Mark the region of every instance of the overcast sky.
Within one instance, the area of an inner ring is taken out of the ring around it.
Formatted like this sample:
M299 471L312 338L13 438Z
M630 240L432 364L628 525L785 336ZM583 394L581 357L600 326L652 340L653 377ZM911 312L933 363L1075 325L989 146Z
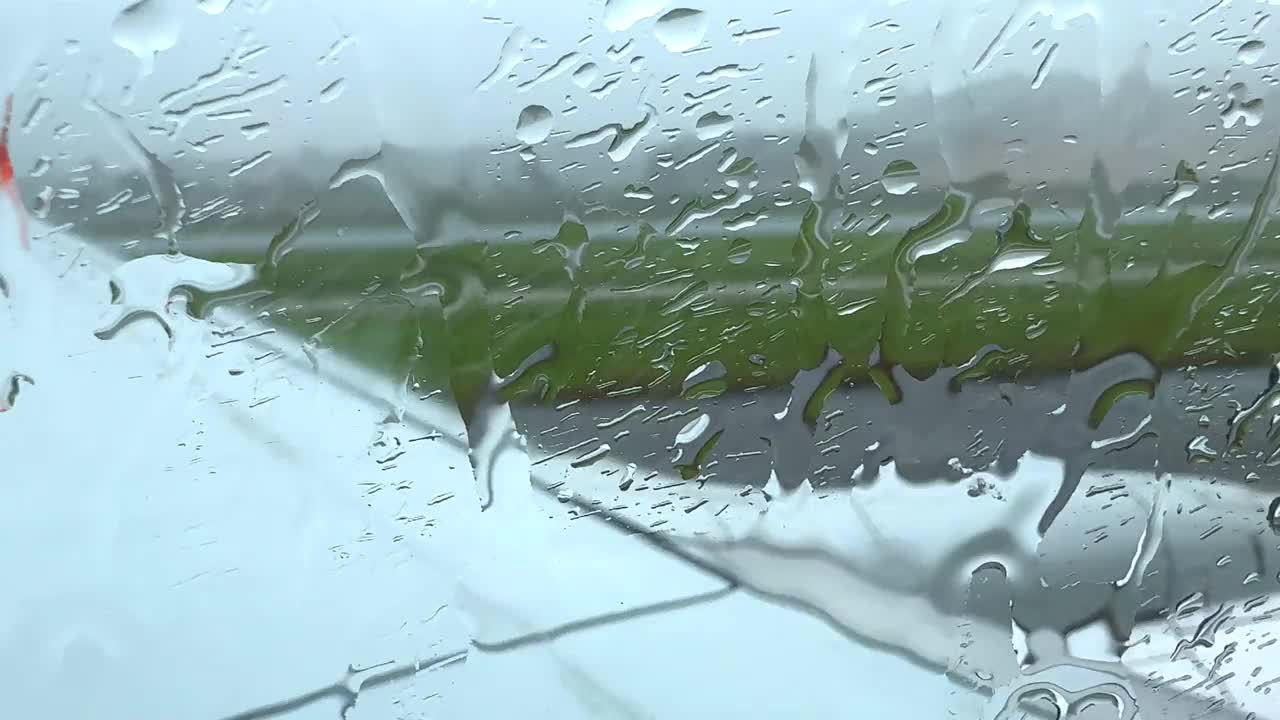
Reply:
M522 104L537 101L555 110L577 104L580 118L608 119L656 97L660 80L680 73L673 90L708 89L692 75L731 61L763 68L751 81L757 93L777 98L767 115L801 108L808 57L815 53L834 77L852 75L854 90L895 62L907 74L900 85L939 82L943 88L982 76L1033 78L1051 45L1058 45L1048 69L1103 75L1135 58L1142 44L1150 45L1149 74L1154 81L1182 69L1204 67L1222 74L1244 40L1279 37L1276 23L1251 32L1258 13L1274 9L1266 2L1227 1L1193 25L1190 21L1219 0L1183 0L1158 4L1008 0L958 4L940 0L873 0L869 2L742 2L738 0L699 0L684 4L704 11L705 36L692 52L672 53L654 35L655 18L682 4L658 0L623 0L622 21L606 22L606 5L599 0L561 0L551 4L523 2L283 0L143 0L133 22L117 22L123 2L55 0L41 3L9 1L1 34L10 60L0 65L0 85L33 96L34 63L44 62L65 75L49 81L48 94L83 93L83 72L92 68L103 76L103 103L121 109L121 87L132 83L148 47L157 49L154 72L140 82L134 106L140 108L212 69L245 29L270 50L245 65L267 77L286 76L289 100L305 103L336 78L346 78L347 93L361 102L328 102L324 115L349 104L361 106L341 123L356 131L375 121L387 137L423 141L423 126L435 129L433 142L447 143L509 131ZM565 75L521 92L505 81L477 93L477 84L493 69L514 26L545 42L528 44L513 70L522 82L571 51L598 65L602 74L623 70L622 84L605 98L591 97ZM328 64L318 59L345 33L355 41ZM635 50L615 62L606 52L630 40ZM78 55L64 54L66 40L77 42ZM1003 37L999 31L1012 16L1019 19ZM833 89L831 101L842 106L848 99ZM999 36L990 59L983 62L984 51ZM1170 50L1175 41L1190 31L1196 35ZM749 32L778 27L776 34ZM908 74L932 66L936 72Z
M119 140L122 127L164 163L206 162L220 172L264 173L301 147L321 148L344 157L368 157L381 146L517 148L516 120L529 104L549 108L551 135L534 149L558 170L567 162L566 140L611 123L630 129L655 112L655 122L637 152L653 152L664 136L688 139L706 112L724 113L739 136L783 136L775 154L787 164L805 132L824 136L822 152L854 159L876 173L896 156L921 165L946 163L953 181L1011 167L1033 180L1049 173L1085 173L1094 156L1133 157L1125 173L1165 182L1178 160L1201 161L1222 138L1244 147L1239 157L1214 159L1221 166L1258 156L1274 143L1276 121L1260 107L1228 130L1218 113L1231 100L1277 106L1272 52L1280 51L1280 22L1263 19L1273 5L1249 0L1181 0L1159 4L1070 0L783 2L625 0L608 7L602 0L464 2L459 0L145 0L125 13L126 3L95 0L9 1L0 39L10 59L0 65L0 87L16 93L14 152L20 175L31 171L44 155L63 171L100 157L120 167L131 161ZM703 11L700 17L663 36L658 18L682 6ZM905 102L910 97L954 98L928 107ZM873 140L884 146L875 157L855 151ZM426 167L421 173L452 184L452 175ZM581 152L602 157L609 137ZM627 170L641 164L625 157L607 162ZM1081 77L1102 90L1081 94ZM251 97L218 105L216 100L243 93ZM90 93L108 114L85 106ZM965 120L985 118L978 131ZM122 117L113 135L111 112ZM704 161L714 171L718 152Z

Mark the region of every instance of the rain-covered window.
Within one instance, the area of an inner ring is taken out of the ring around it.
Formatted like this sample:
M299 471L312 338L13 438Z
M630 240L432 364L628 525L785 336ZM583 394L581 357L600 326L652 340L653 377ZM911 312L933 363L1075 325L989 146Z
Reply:
M869 0L865 2L674 1L4 0L0 21L0 673L5 717L57 720L890 718L1279 719L1280 708L1280 22L1276 0Z

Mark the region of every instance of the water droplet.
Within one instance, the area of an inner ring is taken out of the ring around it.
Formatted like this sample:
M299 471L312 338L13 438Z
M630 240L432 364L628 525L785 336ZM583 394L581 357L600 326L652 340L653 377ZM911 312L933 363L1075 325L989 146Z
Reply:
M727 373L725 366L719 361L713 361L701 365L688 373L682 384L681 396L690 400L699 400L720 395L726 390L726 384L724 380Z
M1176 204L1195 195L1199 188L1198 179L1193 168L1184 161L1178 163L1174 178L1174 186L1161 200L1157 209L1161 212L1167 212Z
M346 87L345 79L339 78L326 85L319 93L319 100L323 103L327 103L336 100L342 95Z
M1272 531L1280 536L1280 495L1271 501L1267 511L1267 521Z
M1181 55L1189 53L1195 50L1197 46L1196 39L1196 33L1192 31L1181 36L1168 45L1168 52L1173 55Z
M864 91L868 94L882 94L896 90L898 86L896 82L898 75L884 76L874 78L864 83Z
M202 11L210 15L219 15L225 11L233 0L198 0L197 7Z
M707 430L710 425L710 418L706 413L702 413L697 417L687 422L677 434L674 440L674 444L678 446L682 445L686 445L695 441Z
M607 0L604 10L604 25L610 32L622 32L628 30L637 23L658 14L666 3L666 0Z
M919 178L919 171L913 163L903 160L895 160L887 165L882 175L881 183L887 192L893 195L904 195L910 192L918 186Z
M177 0L140 0L121 11L112 24L111 33L113 43L134 54L141 64L141 74L149 75L153 68L154 57L157 53L173 48L176 44L181 28L181 9Z
M1264 41L1254 39L1247 41L1240 46L1237 51L1237 59L1242 63L1248 65L1255 65L1260 59L1266 48Z
M877 301L876 297L871 297L853 301L837 308L836 315L840 317L845 317L853 315L874 305Z
M1230 128L1243 121L1246 127L1255 127L1261 123L1264 106L1264 102L1262 98L1247 99L1248 93L1245 83L1238 82L1231 85L1227 90L1228 103L1219 115L1225 128Z
M1209 439L1203 435L1199 435L1187 442L1186 449L1186 459L1188 464L1199 463L1206 463L1215 460L1218 456L1209 443Z
M647 201L652 200L654 196L653 192L650 188L641 186L636 186L632 184L628 184L624 189L623 196L626 198Z
M529 492L530 464L525 439L516 426L509 404L499 397L504 380L491 373L489 384L463 413L468 442L468 454L482 510L491 510L502 500L499 510L504 514L525 507Z
M587 62L574 71L571 77L574 84L581 88L585 89L595 83L599 76L599 68L595 63Z
M730 244L728 255L728 262L735 264L742 264L747 262L750 257L752 247L750 241L744 238L737 238Z
M255 266L250 264L218 263L183 255L150 255L126 262L114 272L111 279L112 299L108 314L95 334L100 339L109 340L123 328L145 318L157 320L172 342L174 333L171 323L171 298L177 293L198 291L212 293L242 288L253 282L256 272Z
M516 136L519 141L528 145L533 145L541 142L548 137L552 129L552 114L549 109L541 105L529 105L522 110L517 120L516 131Z
M9 374L6 380L0 385L0 412L6 412L13 409L17 403L18 397L24 383L28 385L35 385L35 381L29 376L22 373L13 372Z
M47 219L52 209L52 201L54 197L54 189L50 186L45 185L43 189L35 194L31 210L34 217L41 220Z
M266 133L270 130L270 125L266 122L260 122L242 126L240 129L245 139L250 141L255 139Z
M654 33L659 42L667 49L673 52L685 52L698 46L704 38L707 28L707 17L702 11L688 8L676 8L662 15L655 24Z
M735 217L725 220L723 224L726 230L730 232L739 232L756 226L763 220L768 218L767 214L762 211L760 212L745 212Z
M696 122L695 133L698 139L707 140L724 135L732 129L733 125L732 117L715 112L708 112L700 117Z

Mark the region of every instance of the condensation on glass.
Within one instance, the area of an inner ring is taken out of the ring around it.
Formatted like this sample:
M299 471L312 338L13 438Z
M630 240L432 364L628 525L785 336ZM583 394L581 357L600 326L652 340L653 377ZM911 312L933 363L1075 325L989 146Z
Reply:
M0 663L7 716L30 718L930 718L1280 718L1280 33L1275 2L1011 0L776 3L644 0L437 2L255 0L7 2L2 27L0 176Z

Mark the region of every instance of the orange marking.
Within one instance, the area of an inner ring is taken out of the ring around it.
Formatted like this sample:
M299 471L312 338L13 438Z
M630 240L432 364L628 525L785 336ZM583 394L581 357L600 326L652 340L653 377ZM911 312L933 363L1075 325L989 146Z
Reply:
M3 116L3 122L0 126L0 188L8 198L18 218L20 242L24 250L30 250L30 243L27 213L16 180L8 145L8 138L12 115L12 95L6 97Z

